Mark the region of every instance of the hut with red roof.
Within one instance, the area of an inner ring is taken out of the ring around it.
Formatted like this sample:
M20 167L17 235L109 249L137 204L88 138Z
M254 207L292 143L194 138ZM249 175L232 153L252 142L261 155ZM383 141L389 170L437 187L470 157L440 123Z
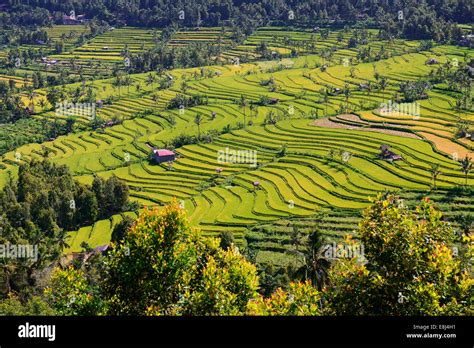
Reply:
M176 157L175 153L173 151L166 149L153 149L152 159L157 163L160 163L174 161Z

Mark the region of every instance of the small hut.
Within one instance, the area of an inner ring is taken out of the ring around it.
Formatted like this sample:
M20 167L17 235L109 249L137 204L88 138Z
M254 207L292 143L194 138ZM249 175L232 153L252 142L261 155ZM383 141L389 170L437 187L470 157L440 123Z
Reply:
M379 157L383 160L398 160L402 159L402 156L397 154L396 154L390 150L388 145L381 145L380 148L381 152L379 155Z
M102 245L97 247L93 249L93 252L98 254L99 253L104 253L107 249L108 251L109 245L110 244L104 244L106 245Z
M152 159L157 163L170 162L175 160L176 156L174 152L166 149L155 149L153 150Z

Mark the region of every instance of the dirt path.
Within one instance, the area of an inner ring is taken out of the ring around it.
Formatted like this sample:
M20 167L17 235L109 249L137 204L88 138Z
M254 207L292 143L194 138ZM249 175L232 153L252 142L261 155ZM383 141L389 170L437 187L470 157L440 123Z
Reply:
M413 133L388 129L365 127L362 126L369 126L369 123L360 119L357 115L349 114L342 114L337 117L348 121L360 123L360 126L350 125L342 123L332 121L328 118L324 118L316 120L310 124L316 126L322 127L343 129L367 131L399 136L410 138L422 139L421 137ZM386 123L387 126L402 128L409 128L406 126L402 126L394 124L390 124Z

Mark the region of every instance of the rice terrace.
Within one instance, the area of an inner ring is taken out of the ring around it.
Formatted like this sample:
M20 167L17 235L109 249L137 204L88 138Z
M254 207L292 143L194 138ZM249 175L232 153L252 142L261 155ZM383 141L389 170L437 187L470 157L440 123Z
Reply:
M280 286L286 283L277 276L304 264L305 242L316 229L328 246L359 238L358 227L376 197L394 197L396 207L415 211L424 199L442 213L442 220L459 235L471 238L474 221L474 150L474 110L472 81L474 77L474 33L472 3L459 1L472 11L457 21L438 12L428 0L419 9L388 4L380 18L348 0L357 16L332 13L329 6L305 14L304 8L279 7L277 15L221 19L202 13L197 18L194 11L168 8L171 24L151 16L148 23L112 14L95 17L83 1L66 1L60 6L51 1L29 1L50 14L21 30L5 29L0 36L0 92L3 104L0 123L0 185L6 197L15 192L18 209L38 218L37 226L47 226L57 232L60 262L69 263L113 247L117 232L152 211L166 211L168 204L177 205L184 211L191 227L197 227L203 237L229 238L261 272ZM5 22L13 25L24 1L11 1L3 7ZM438 27L428 21L422 32L413 28L421 11L427 11L426 19L443 18ZM53 167L58 178L72 177L50 185L40 172ZM48 202L58 210L50 216L47 208L36 211L35 202ZM27 232L29 227L11 222L3 228ZM109 201L106 191L125 198L118 206L119 197ZM12 220L13 211L6 209L0 216ZM460 238L453 245L464 251ZM46 194L42 185L58 192ZM42 183L35 194L35 179Z

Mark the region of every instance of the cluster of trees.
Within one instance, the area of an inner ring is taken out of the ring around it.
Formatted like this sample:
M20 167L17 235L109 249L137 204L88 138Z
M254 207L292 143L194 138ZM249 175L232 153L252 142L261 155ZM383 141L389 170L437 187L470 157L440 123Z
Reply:
M18 48L10 49L8 53L7 58L5 65L6 68L18 68L23 67L32 62L40 59L46 55L46 51L41 48L37 50L30 48L25 49L21 50Z
M194 122L198 129L198 135L191 135L183 133L169 140L164 142L165 148L176 149L186 145L197 144L201 142L206 143L212 143L215 138L222 134L230 132L232 128L228 125L224 126L222 130L218 130L212 129L205 131L201 135L200 126L204 119L202 114L197 113L194 119ZM243 128L237 125L236 128L237 129ZM212 121L212 115L211 118Z
M360 240L364 247L366 263L360 265L353 259L344 259L336 263L329 273L330 282L327 300L331 305L330 313L356 315L445 315L472 314L473 309L472 294L474 283L470 273L469 259L472 255L472 246L467 245L473 238L466 236L461 238L443 219L441 215L426 198L414 211L408 211L402 207L398 207L397 201L390 197L386 200L378 200L364 212L364 217L359 228ZM460 246L455 246L455 242L461 242ZM471 248L467 251L461 248Z
M0 123L7 123L14 122L20 119L25 118L29 116L25 109L22 101L19 95L14 94L15 86L14 80L13 83L8 84L8 83L4 81L0 81Z
M109 252L104 255L96 255L84 263L55 270L44 293L45 299L34 298L30 300L42 303L43 312L51 311L60 315L381 315L472 315L474 281L470 275L469 260L472 255L472 238L467 235L460 238L426 198L414 211L401 207L394 196L379 195L365 212L358 232L365 251L363 257L343 253L332 264L322 256L324 242L316 233L310 236L303 266L299 272L301 279L275 291L259 294L259 276L256 268L239 251L230 236L222 235L222 239L201 237L189 224L183 210L176 201L159 211L145 211L135 223L127 222ZM16 299L11 297L0 304L0 311L15 312ZM357 242L348 237L346 244L353 247Z
M49 18L50 13L47 8L44 8L40 6L35 7L34 12L29 4L22 4L18 1L9 1L9 4L11 7L10 11L6 11L6 7L3 7L0 13L0 23L3 28L11 28L17 26L33 26L42 27L46 26L52 22ZM5 37L8 35L5 33ZM3 6L6 6L4 3Z
M137 54L129 55L130 63L129 71L133 73L138 73L148 71L167 69L205 66L215 64L215 58L221 54L225 46L213 43L211 44L190 44L183 48L178 48L162 44L157 45L156 47Z
M383 59L387 59L389 58L391 54L385 48L385 46L381 46L379 50L375 50L371 47L369 46L365 46L360 48L357 50L357 60L364 63L368 62L372 62L379 61ZM383 38L383 32L382 32L378 35ZM351 66L352 65L352 61L350 61ZM352 58L349 59L352 60Z
M75 122L75 118L68 118L65 120L59 120L56 118L51 122L46 119L25 118L15 122L14 124L4 124L0 129L0 154L3 154L28 143L41 143L47 140L55 139L57 137L61 135L65 135L72 132Z
M60 87L52 86L47 89L46 95L46 99L42 97L36 99L39 106L41 107L42 111L45 111L48 106L48 102L51 109L54 110L57 103L66 101L69 103L81 103L96 104L96 95L95 88L91 85L87 85L84 80L81 85L79 85L72 89L66 89L64 85ZM32 94L28 94L29 99ZM33 95L32 102L35 96L37 95Z
M40 28L33 24L9 24L8 21L4 22L0 21L0 28L5 30L0 30L0 44L9 48L6 58L0 61L0 68L3 68L5 73L9 75L18 75L16 69L30 67L36 64L32 70L36 70L39 62L43 64L41 58L54 54L59 54L64 52L66 43L77 45L81 45L89 39L110 29L109 25L103 21L91 20L85 24L91 30L78 34L76 30L72 30L68 33L62 33L59 39L54 40L49 37L47 32L44 28ZM71 71L60 65L50 66L44 65L44 69L56 74L45 74L47 77L42 77L43 83L39 85L34 84L35 88L40 88L46 85L51 86L68 82L70 83L82 80L83 68L81 65L75 66L75 58L71 58L69 61L73 70L79 77L72 75ZM5 12L0 14L0 16L21 16L14 11L13 13ZM35 45L35 48L29 47L21 47L28 44ZM35 78L35 74L40 74L38 70L32 75L33 81ZM96 68L102 68L101 63L99 61ZM34 12L41 11L27 7ZM27 80L27 73L24 73L25 80ZM26 9L23 5L22 9Z
M91 224L99 218L103 218L122 211L128 207L128 186L119 180L116 176L112 176L106 180L95 175L91 186L77 183L66 166L57 166L46 159L40 161L36 160L20 165L17 182L12 179L3 189L0 198L1 211L5 214L5 222L19 233L36 229L39 233L54 234L61 230L72 230L84 225ZM43 155L49 155L45 149ZM21 161L21 153L17 158Z
M92 2L85 0L70 0L58 2L53 0L10 0L10 10L1 16L6 24L15 24L44 25L55 22L61 23L63 14L73 12L114 25L126 24L134 26L157 27L184 26L188 27L217 26L235 24L237 31L247 35L257 26L272 21L287 25L312 25L317 21L331 20L335 21L354 22L358 20L369 20L378 24L384 24L388 35L398 32L412 38L441 40L460 34L452 32L457 29L450 22L467 23L473 22L474 8L470 0L438 0L376 1L340 0L298 0L289 2L266 0L257 2L248 0L202 0L193 2L185 1L156 0L117 2L109 0L99 0ZM399 11L404 11L400 18Z
M436 70L431 70L428 77L431 82L435 84L443 84L441 88L446 88L457 93L461 97L456 99L455 107L457 111L468 110L472 107L472 101L471 94L474 75L474 61L468 63L467 55L464 59L464 62L454 61L449 61L444 64L439 66Z
M195 95L187 97L186 95L182 94L177 94L175 97L168 102L167 107L169 109L173 109L185 107L191 107L201 105L207 105L208 103L208 97L206 96L199 95Z
M36 71L33 75L33 84L38 85L26 87L25 94L28 99L27 106L18 93L18 89L15 84L14 80L7 81L0 81L0 123L14 123L19 120L25 118L29 118L31 113L35 111L35 107L39 106L42 111L46 111L49 103L50 109L54 109L57 103L66 100L73 103L85 103L96 104L96 95L93 87L84 83L71 90L67 90L64 85L60 88L55 86L51 86L47 89L46 98L38 96L33 88L40 87L44 84L43 75ZM74 121L68 120L63 122L55 120L53 124L44 124L44 130L48 127L54 130L52 137L56 137L57 135L66 134L64 131L68 128L67 124ZM66 129L62 128L66 125Z
M48 138L48 132L45 131L41 121L31 118L18 120L15 124L3 124L0 128L0 155L12 150L25 144L34 142L36 143L40 143Z
M62 254L62 250L67 246L66 231L78 229L80 226L93 224L98 218L105 218L129 208L128 197L128 187L114 176L106 180L95 177L92 187L76 182L66 166L57 166L46 160L33 160L20 166L17 181L11 178L0 193L0 244L30 245L37 246L39 252L36 260L2 258L3 271L0 277L1 281L0 286L2 295L9 292L23 293L35 285L37 272L41 271L44 267L57 260Z
M115 248L106 256L102 258L100 268L88 272L83 268L58 269L52 274L51 284L45 291L46 297L58 314L65 315L183 315L238 314L244 312L248 301L257 294L258 282L255 266L246 261L234 246L223 251L217 239L200 237L197 231L190 227L184 212L176 202L160 211L145 211L134 224L122 237Z
M467 22L472 21L473 12L472 3L467 0L450 1L446 0L403 1L368 1L346 0L319 0L283 2L276 2L265 0L257 3L246 0L220 1L201 0L197 2L148 0L119 3L109 0L103 0L91 2L84 0L70 0L58 2L51 0L38 0L32 1L10 0L13 10L25 14L29 6L43 8L53 15L52 21L61 21L64 13L69 14L71 10L78 14L84 14L89 18L95 17L102 20L114 23L126 22L130 25L139 26L165 26L181 22L187 26L219 26L223 21L241 18L257 20L278 20L288 22L293 21L304 23L324 18L350 20L367 17L379 18L385 14L408 8L414 8L425 6L433 9L437 15L447 21ZM10 23L22 23L30 21L36 24L49 20L45 15L41 22L37 16L30 15L22 20L16 17L8 18Z
M129 194L129 190L127 185L121 181L114 175L106 180L96 175L93 180L91 190L93 194L91 195L92 205L97 206L97 211L92 214L95 218L94 220L98 218L102 219L111 216L111 215L128 209L129 205L128 200Z
M29 88L34 89L42 88L48 85L54 85L56 80L54 76L50 75L44 76L46 75L39 71L34 71L31 75L31 85L29 79L30 77L28 73L23 73L23 84L17 87L17 83L13 78L8 79L8 82L4 81L5 80L0 81L2 85L1 89L2 93L6 93L7 88L11 94L13 94L22 89L20 88L27 89Z
M429 40L430 39L439 42L459 42L462 36L462 30L458 27L456 23L464 23L467 17L473 19L473 9L472 4L463 4L462 0L456 4L461 7L465 5L467 12L454 14L449 9L453 9L453 4L443 4L447 7L438 7L444 5L435 0L438 4L430 4L430 1L411 1L405 6L398 6L397 11L397 16L383 14L381 22L383 25L385 38L403 37L411 39Z
M431 89L431 84L427 81L421 80L416 81L405 81L400 84L400 92L403 94L405 102L412 102L416 100L424 99L428 98L427 92Z
M31 30L27 28L23 27L17 27L15 31L11 32L8 32L2 37L0 42L7 44L13 45L32 44L45 43L49 41L48 33L43 29L35 29Z

